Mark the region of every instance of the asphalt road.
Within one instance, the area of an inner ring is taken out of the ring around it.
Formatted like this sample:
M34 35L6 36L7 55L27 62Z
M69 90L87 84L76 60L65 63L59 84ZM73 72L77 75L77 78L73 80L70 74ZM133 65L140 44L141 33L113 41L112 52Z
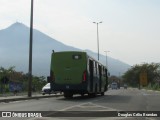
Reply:
M32 100L18 101L7 103L0 103L0 111L51 111L49 112L44 112L45 116L52 115L56 113L52 111L89 111L123 111L160 111L160 92L151 91L141 90L130 88L126 90L122 88L118 90L110 90L105 93L105 96L100 96L100 95L94 98L89 98L87 95L83 97L77 95L75 96L71 99L66 99L62 96L57 97L40 99L36 100L34 99ZM122 119L131 120L156 120L160 119L160 118L150 117L129 117L131 118L124 117L104 118L105 117L95 118L97 117L92 118L88 117L83 117L83 119L96 119L103 120L108 119L108 120L112 119L119 120L119 119L124 120ZM72 119L74 120L75 118L56 117L55 119L61 119L59 120L68 119ZM54 119L52 118L38 118L40 119L32 118L23 118L26 119L37 119L35 120ZM75 119L82 119L82 117L79 117ZM94 114L96 117L96 113L91 113ZM14 119L17 120L17 118Z

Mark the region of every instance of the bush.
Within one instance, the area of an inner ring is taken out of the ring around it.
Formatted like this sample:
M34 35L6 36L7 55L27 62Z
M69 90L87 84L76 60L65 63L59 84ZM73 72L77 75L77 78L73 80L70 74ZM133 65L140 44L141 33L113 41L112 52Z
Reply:
M157 83L155 83L152 88L155 90L158 90L159 88L159 84Z
M156 90L160 90L160 85L157 83L149 83L147 87L145 88L147 89Z
M148 89L152 89L152 84L150 82L147 87Z

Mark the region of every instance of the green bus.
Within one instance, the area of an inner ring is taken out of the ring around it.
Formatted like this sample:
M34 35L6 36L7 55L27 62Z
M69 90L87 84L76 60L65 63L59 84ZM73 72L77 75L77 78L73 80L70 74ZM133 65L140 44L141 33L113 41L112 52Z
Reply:
M104 95L104 92L107 91L108 85L107 68L103 65L91 57L85 52L78 51L74 51L54 52L53 50L51 57L50 76L48 77L51 84L51 90L55 91L59 91L64 93L64 97L69 98L70 98L75 94L80 94L83 96L84 94L88 94L90 96L96 96L96 94L99 94Z

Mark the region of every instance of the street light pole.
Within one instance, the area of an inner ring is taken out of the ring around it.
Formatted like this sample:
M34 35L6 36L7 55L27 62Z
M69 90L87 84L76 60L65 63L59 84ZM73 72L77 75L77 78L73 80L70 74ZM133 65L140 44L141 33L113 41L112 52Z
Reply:
M98 54L98 62L99 60L99 39L98 26L99 24L103 22L92 22L96 24L97 24L97 42Z
M32 50L33 36L33 6L34 0L31 0L31 10L30 25L30 39L29 54L29 69L28 73L29 77L28 84L28 97L32 97Z

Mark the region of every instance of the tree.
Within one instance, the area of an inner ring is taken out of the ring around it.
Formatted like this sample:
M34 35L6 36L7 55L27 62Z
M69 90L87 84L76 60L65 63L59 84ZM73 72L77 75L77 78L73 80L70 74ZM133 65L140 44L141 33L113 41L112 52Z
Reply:
M38 76L33 76L32 83L33 91L40 91L42 88L47 82L44 76L36 77Z
M2 67L0 67L0 92L1 92L5 91L3 90L4 88L4 83L3 85L4 81L3 80L7 78L8 80L13 82L17 84L17 83L21 83L23 86L23 90L26 91L27 91L28 87L27 88L28 84L28 74L24 74L23 72L18 72L16 71L14 66L11 67L7 68L9 69L6 69ZM36 77L38 76L33 76L32 87L33 85L33 90L35 91L37 91L35 90L40 91L42 88L47 82L44 76ZM9 86L8 82L6 83L5 84L5 85ZM6 91L9 91L9 87L7 88L8 90Z
M137 86L139 83L139 76L142 71L145 71L147 73L148 83L154 84L159 78L160 80L160 71L159 67L160 69L160 65L159 63L155 63L147 64L149 63L146 63L142 64L133 66L122 76L124 81L125 82L132 86Z

